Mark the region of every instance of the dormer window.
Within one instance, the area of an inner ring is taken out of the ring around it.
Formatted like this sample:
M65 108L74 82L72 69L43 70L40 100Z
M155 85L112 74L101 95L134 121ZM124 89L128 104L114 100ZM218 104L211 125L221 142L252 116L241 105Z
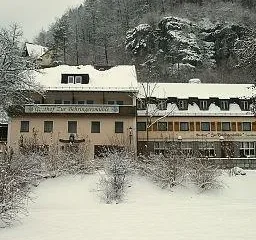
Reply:
M159 100L157 107L159 110L166 110L167 108L167 101L165 100Z
M68 76L68 83L74 83L74 76Z
M207 100L200 100L199 102L199 106L201 110L208 110L208 104Z
M61 79L61 83L66 84L88 84L89 82L89 74L62 74Z
M82 76L75 76L75 83L82 83Z
M145 110L146 108L146 103L144 99L138 99L137 102L137 109L140 110Z
M220 109L223 110L229 110L229 102L226 100L221 100L220 103Z
M179 110L187 110L188 109L188 105L187 100L178 100L178 106Z
M249 102L245 100L243 100L242 102L241 100L240 106L242 111L248 111L249 109Z

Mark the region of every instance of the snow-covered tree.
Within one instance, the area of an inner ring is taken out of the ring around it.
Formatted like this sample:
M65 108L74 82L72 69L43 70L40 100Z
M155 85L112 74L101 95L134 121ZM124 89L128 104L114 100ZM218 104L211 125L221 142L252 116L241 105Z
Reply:
M19 104L30 101L29 95L23 90L27 89L36 91L40 91L40 87L36 86L33 80L33 76L31 75L29 70L33 70L37 68L36 67L35 59L21 57L21 42L22 32L20 28L15 24L8 28L0 28L0 105L7 107L13 104Z
M101 177L100 180L101 196L104 202L109 203L113 202L117 203L121 202L124 198L129 181L128 176L131 171L132 167L132 155L128 151L120 149L114 149L106 151L106 155L103 159L103 170L104 172Z

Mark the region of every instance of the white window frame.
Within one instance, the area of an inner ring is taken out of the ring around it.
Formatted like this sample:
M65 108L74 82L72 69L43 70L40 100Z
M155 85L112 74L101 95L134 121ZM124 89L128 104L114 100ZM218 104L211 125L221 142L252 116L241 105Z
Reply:
M76 84L80 83L81 85L82 81L82 76L75 76L75 82Z
M220 109L223 110L229 110L229 101L227 100L221 100L220 105Z
M255 142L240 142L240 147L239 149L240 153L240 157L254 157L255 155Z
M70 76L69 74L68 79L68 83L74 83L74 76Z
M207 110L208 108L208 101L206 100L201 100L199 101L200 109L203 110Z
M241 103L241 110L244 111L248 111L249 109L249 102L246 100L242 100Z

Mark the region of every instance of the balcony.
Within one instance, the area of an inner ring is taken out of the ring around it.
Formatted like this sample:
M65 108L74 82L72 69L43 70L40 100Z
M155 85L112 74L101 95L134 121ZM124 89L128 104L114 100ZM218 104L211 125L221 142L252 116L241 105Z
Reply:
M50 114L48 113L57 114L109 114L126 115L130 115L135 116L136 114L136 110L135 106L129 105L109 105L105 104L101 105L95 104L87 104L83 105L79 104L28 104L30 105L25 105L23 112L23 113L28 114Z

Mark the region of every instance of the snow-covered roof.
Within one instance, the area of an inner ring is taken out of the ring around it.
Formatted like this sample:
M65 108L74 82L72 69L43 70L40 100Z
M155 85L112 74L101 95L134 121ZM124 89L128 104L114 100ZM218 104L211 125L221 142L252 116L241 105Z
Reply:
M197 84L189 83L139 83L139 97L143 98L145 95L149 97L164 98L171 97L175 97L180 99L197 98L202 99L217 98L221 99L240 98L250 98L255 95L255 89L253 88L253 84L217 84L201 83ZM149 94L145 94L145 89L148 89Z
M188 104L188 109L186 110L179 110L176 104L174 103L168 103L167 105L167 109L165 110L159 110L155 104L150 104L148 110L149 111L143 110L137 110L137 115L140 116L144 116L148 113L151 116L204 116L253 116L254 114L250 111L243 111L237 103L231 103L229 107L229 110L221 110L219 106L218 106L213 103L211 103L208 110L201 110L198 106L197 104Z
M27 50L29 56L34 57L40 57L48 51L48 48L43 46L31 43L25 43L25 46Z
M74 91L123 91L138 92L138 87L135 66L131 65L126 65L114 66L107 70L96 70L93 66L89 65L81 66L75 66L61 65L59 66L50 68L46 68L38 72L34 72L35 77L35 81L41 85L45 90ZM72 75L73 74L89 74L89 84L75 83L66 83L68 84L61 83L62 74Z

